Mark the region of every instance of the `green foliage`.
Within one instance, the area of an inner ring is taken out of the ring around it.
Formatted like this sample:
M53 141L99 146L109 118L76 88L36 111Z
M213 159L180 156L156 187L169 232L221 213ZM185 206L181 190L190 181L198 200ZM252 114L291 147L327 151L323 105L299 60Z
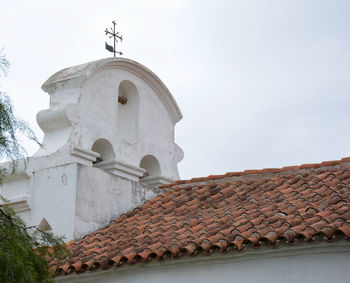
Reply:
M16 163L15 160L26 155L26 151L18 142L16 136L17 133L21 133L28 137L29 139L33 140L39 144L39 143L34 133L30 128L25 121L19 119L14 116L12 104L10 99L5 93L0 91L0 160L6 158L11 160L14 168ZM2 71L3 75L6 75L9 67L9 63L5 56L1 54L0 59L0 71Z
M37 226L26 227L25 223L15 213L8 204L6 200L0 195L0 282L52 282L53 280L49 271L48 258L53 258L66 256L67 251L64 245L63 238L58 237L49 232L42 231ZM33 132L25 122L15 117L13 113L13 109L11 101L7 95L0 91L0 160L6 158L12 161L12 170L16 169L16 159L23 158L26 154L24 149L17 141L16 134L21 133L33 140L38 142ZM0 52L0 75L6 75L9 67L9 63L5 56ZM0 167L0 183L1 177L5 173Z
M11 101L8 96L4 93L0 91L0 159L4 158L8 158L13 161L25 155L26 155L25 149L17 142L16 135L16 131L24 134L31 139L36 141L36 138L33 132L28 126L25 121L16 118L13 113L12 105Z
M35 226L26 227L25 223L21 220L7 204L0 206L0 282L53 282L49 269L47 258L58 257L63 256L66 252L64 245L63 239L55 236L51 233L42 231Z

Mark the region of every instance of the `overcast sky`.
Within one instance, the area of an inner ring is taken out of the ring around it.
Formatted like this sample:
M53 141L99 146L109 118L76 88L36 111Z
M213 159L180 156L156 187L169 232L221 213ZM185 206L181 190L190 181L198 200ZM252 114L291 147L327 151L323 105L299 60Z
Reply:
M181 179L248 169L285 166L339 159L350 154L350 1L282 1L246 1L172 1L168 0L120 1L37 1L11 1L1 0L0 35L0 44L11 63L11 68L7 77L1 80L1 89L6 91L14 102L16 114L30 123L39 137L43 135L35 120L36 112L48 108L49 96L40 89L44 81L55 72L63 68L110 56L104 48L105 35L103 31L115 19L119 30L125 39L120 46L126 57L140 62L157 74L170 90L185 117L176 126L176 142L185 151L185 158L179 165ZM36 145L24 142L30 154L36 151Z

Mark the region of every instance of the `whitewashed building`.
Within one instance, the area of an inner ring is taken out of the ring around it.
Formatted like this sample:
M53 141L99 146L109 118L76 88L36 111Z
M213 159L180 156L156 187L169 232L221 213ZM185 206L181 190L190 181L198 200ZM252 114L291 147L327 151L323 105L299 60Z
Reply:
M30 226L48 222L54 233L66 236L72 257L49 262L58 282L296 282L350 282L350 157L335 161L274 169L250 170L179 181L177 165L183 158L183 152L174 140L174 126L183 117L172 95L157 76L139 63L123 58L108 58L61 70L49 78L41 88L50 95L50 108L37 113L37 122L45 134L41 149L26 161L20 161L15 174L9 170L0 187L0 192ZM2 168L10 168L9 164L2 164Z

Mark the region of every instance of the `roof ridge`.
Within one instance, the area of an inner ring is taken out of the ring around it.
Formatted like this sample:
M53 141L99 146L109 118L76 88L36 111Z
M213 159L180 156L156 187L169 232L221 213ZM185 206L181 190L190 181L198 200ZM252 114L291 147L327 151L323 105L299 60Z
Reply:
M185 180L178 180L172 183L159 186L160 189L164 189L169 188L176 185L187 184L197 182L203 182L211 180L215 180L225 178L227 177L242 176L250 174L274 173L282 173L290 171L294 171L302 169L317 169L322 167L333 166L339 165L343 163L350 163L350 157L343 157L342 159L338 160L325 161L318 163L308 163L297 166L287 166L280 168L274 168L252 169L248 169L243 171L233 172L228 172L224 174L218 175L210 175L206 177L197 177Z

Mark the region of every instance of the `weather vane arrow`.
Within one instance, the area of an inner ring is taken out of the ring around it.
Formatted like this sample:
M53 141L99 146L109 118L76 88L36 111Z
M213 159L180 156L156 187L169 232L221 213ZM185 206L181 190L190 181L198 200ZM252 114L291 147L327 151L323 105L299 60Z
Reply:
M123 53L119 51L116 51L115 46L117 42L118 44L118 38L121 42L123 39L122 35L120 35L118 34L120 33L115 31L116 22L114 21L112 21L113 27L112 29L111 27L109 31L106 27L105 32L105 34L109 36L109 38L112 38L113 36L113 46L110 45L105 42L105 47L106 49L114 54L114 58L117 52L119 55L123 55Z

